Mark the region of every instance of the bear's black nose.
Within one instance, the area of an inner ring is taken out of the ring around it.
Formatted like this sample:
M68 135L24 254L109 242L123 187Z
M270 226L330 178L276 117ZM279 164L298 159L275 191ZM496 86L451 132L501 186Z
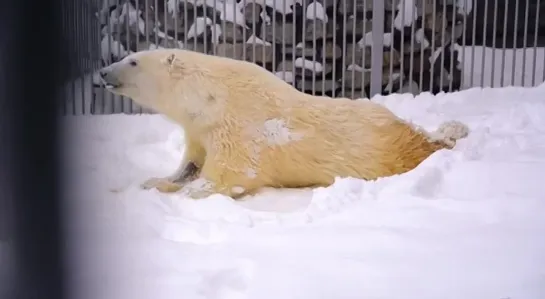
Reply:
M99 73L102 78L105 78L107 74L107 72L105 71L100 71Z

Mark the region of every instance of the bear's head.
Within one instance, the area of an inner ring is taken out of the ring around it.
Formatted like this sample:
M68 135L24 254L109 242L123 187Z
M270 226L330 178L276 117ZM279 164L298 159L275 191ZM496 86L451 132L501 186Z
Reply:
M226 74L214 75L214 69L224 69L221 65L221 61L214 57L187 50L177 49L155 49L132 53L121 60L99 70L99 76L102 83L110 92L131 98L138 104L168 116L186 124L198 122L197 126L208 126L216 122L224 110L224 101L218 99L227 99L228 90L222 82Z
M110 92L131 98L137 102L146 106L154 106L156 103L149 102L155 100L160 96L172 88L172 83L169 71L176 57L176 53L170 49L161 49L159 50L150 50L133 53L127 56L121 60L99 70L99 76L102 83Z

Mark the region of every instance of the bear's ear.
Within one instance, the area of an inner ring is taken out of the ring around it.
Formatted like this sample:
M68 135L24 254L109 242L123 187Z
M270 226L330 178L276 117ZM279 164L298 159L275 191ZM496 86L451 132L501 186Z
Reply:
M173 52L172 54L170 54L166 57L164 58L162 62L166 65L170 67L172 66L176 58L176 56Z

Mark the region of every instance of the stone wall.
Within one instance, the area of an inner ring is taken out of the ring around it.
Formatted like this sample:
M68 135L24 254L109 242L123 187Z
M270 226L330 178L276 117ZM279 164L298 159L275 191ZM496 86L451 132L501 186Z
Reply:
M307 93L337 97L361 98L368 95L371 76L372 15L373 0L264 0L258 1L244 0L236 1L204 0L192 1L174 0L131 0L116 7L116 1L105 3L100 15L102 20L102 52L104 63L118 60L131 52L158 47L177 47L250 61L262 66ZM456 90L460 87L461 75L458 65L457 50L452 42L460 38L463 32L463 16L472 8L460 6L467 1L445 0L384 0L386 8L383 58L382 93L431 91L435 93L442 91Z

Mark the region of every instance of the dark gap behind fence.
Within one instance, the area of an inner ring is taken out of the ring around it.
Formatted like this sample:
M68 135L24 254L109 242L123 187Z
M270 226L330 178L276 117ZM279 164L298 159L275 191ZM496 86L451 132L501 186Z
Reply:
M21 299L67 298L65 252L66 240L63 232L61 190L63 180L60 171L60 158L62 137L59 122L59 106L71 97L62 89L68 83L96 68L98 51L96 27L90 24L98 2L65 0L50 1L29 0L25 1L3 1L0 7L1 36L0 51L1 66L0 81L0 136L2 143L0 156L0 244L0 298ZM37 45L36 28L43 33L41 38L48 40ZM77 14L83 18L76 19Z

